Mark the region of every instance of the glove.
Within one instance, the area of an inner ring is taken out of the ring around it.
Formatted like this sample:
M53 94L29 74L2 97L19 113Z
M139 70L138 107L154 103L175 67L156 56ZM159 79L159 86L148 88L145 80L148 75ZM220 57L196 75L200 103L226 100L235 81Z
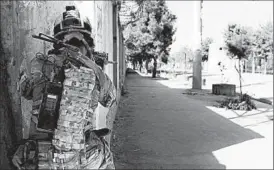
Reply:
M22 160L23 159L24 145L20 145L16 151L12 159L12 162L14 165L15 166L20 170L21 170Z
M32 92L32 85L30 71L27 69L30 68L30 64L29 63L28 58L24 58L20 67L19 78L18 90L20 90L21 95L25 97L26 99L30 100L32 97L31 90Z
M35 153L37 149L36 148L36 142L31 140L30 140L25 143L20 145L19 146L16 151L12 159L12 162L19 170L24 169L35 169L35 167L37 163L36 153Z

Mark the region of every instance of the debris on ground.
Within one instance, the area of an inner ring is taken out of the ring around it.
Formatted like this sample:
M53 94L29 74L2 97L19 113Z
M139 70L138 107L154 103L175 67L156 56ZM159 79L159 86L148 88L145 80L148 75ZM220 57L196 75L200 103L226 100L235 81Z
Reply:
M224 100L219 102L219 103L218 107L223 108L235 110L242 110L249 111L253 109L257 109L254 102L252 101L250 96L247 94L243 94L243 97L239 96L235 98L227 98Z
M128 92L123 85L121 91L121 96L124 96L128 94Z
M198 90L188 89L183 92L182 93L182 94L191 95L208 95L212 94L205 90Z
M192 95L197 95L199 93L195 92L187 91L189 92L184 92L181 94Z

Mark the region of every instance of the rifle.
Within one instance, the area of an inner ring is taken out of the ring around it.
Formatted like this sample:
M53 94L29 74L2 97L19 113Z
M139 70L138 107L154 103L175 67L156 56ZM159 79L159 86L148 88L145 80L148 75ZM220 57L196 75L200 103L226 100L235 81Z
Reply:
M78 52L79 50L80 49L76 47L68 44L62 41L55 38L42 33L39 33L38 37L37 35L32 35L32 37L38 39L46 41L60 46L60 47L64 47L69 49L70 50L75 51L73 52ZM46 37L41 37L44 36Z
M87 67L92 68L94 65L90 63L94 63L94 62L99 65L103 68L103 65L108 64L117 64L117 62L112 61L108 61L108 54L103 52L98 52L94 51L93 53L94 59L91 59L84 55L80 52L79 48L75 47L55 38L42 33L39 33L39 35L32 35L32 37L38 39L46 41L54 44L60 47L64 47L74 52L78 53L78 55L76 56L68 55L68 59L74 61L76 60L77 61L81 63ZM45 37L42 37L43 36Z

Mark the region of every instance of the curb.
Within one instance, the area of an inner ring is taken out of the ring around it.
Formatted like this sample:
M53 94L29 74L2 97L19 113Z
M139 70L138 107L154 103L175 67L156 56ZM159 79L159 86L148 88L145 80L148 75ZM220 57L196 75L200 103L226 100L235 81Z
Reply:
M258 99L256 98L251 97L251 99L265 104L272 105L273 107L273 102L267 99L261 98Z

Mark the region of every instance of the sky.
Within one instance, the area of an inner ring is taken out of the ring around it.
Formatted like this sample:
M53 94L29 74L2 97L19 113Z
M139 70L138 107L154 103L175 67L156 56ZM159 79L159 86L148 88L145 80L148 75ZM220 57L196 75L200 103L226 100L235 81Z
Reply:
M203 4L202 17L203 15L203 38L208 37L213 38L215 42L222 41L222 33L229 23L235 23L240 24L243 26L250 26L257 29L260 25L265 23L269 21L273 21L273 1L204 1ZM167 5L171 12L177 16L177 21L176 25L177 31L175 35L175 42L171 46L171 53L178 51L180 47L185 46L192 47L195 43L193 36L194 34L194 20L195 22L194 13L194 1L166 1Z

